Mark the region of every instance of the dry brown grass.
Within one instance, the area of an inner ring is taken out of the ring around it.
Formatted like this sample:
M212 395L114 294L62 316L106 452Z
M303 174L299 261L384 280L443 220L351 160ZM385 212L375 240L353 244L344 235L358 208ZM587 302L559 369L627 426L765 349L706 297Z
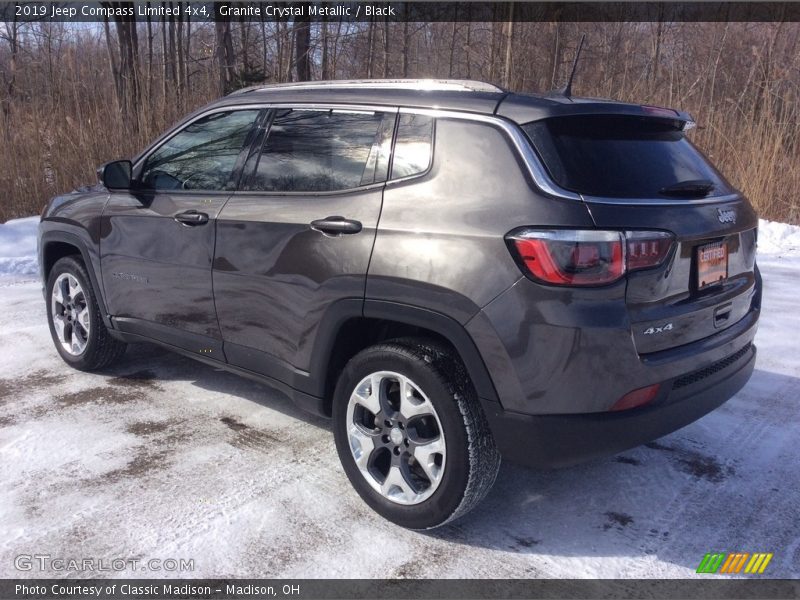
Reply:
M510 87L521 90L545 89L553 82L563 82L579 34L588 28L587 49L575 85L575 93L677 107L692 112L700 126L691 136L731 181L746 193L764 218L800 223L800 205L797 198L800 187L800 66L799 24L671 24L658 33L652 24L559 24L518 24L515 28ZM48 198L96 180L95 168L105 161L134 155L182 115L216 97L217 82L208 29L199 29L190 68L190 86L180 106L171 90L164 94L162 57L157 47L152 76L148 76L146 60L141 55L143 94L138 115L122 115L116 99L104 39L100 30L73 30L63 25L31 30L22 41L9 115L0 114L0 221L37 213ZM410 77L468 77L499 81L502 69L490 61L491 24L475 23L454 29L448 24L431 25L434 35L424 36L417 30L409 51ZM340 40L342 58L333 71L336 78L363 77L363 39L352 32ZM250 37L250 63L264 60L256 36ZM472 50L452 56L453 34L461 46L469 35ZM9 52L3 45L0 49L0 73L8 78ZM403 57L397 55L387 72L392 76L401 76ZM399 49L402 24L392 26L390 42ZM659 46L659 69L653 70L655 45ZM382 75L381 63L375 62L376 77Z

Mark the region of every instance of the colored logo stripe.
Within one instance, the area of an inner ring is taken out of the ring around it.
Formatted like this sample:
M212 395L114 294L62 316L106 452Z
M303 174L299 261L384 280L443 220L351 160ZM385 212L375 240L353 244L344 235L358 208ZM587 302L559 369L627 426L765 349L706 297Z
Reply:
M706 553L696 572L699 573L704 573L739 574L744 568L744 573L751 574L760 574L764 572L767 566L773 557L773 553L731 553L727 554L719 553Z
M702 560L700 565L697 570L698 573L716 573L725 557L725 554L713 554L707 553Z
M773 553L755 553L745 569L745 573L763 573L773 556Z

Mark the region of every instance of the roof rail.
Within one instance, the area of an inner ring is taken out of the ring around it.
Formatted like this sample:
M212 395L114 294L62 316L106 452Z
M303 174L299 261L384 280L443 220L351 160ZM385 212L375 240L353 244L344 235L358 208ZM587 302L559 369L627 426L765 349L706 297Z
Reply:
M319 89L345 89L349 88L362 89L403 89L423 91L455 91L501 93L506 90L492 84L480 81L460 79L368 79L366 80L340 80L299 82L257 85L235 91L228 95L236 95L256 91L264 91L288 89L306 90Z

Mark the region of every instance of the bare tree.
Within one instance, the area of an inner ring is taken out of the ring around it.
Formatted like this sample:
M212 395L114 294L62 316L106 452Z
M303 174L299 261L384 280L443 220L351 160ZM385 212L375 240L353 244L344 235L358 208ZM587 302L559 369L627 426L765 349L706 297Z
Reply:
M235 70L235 56L231 32L231 25L230 21L219 16L215 21L216 61L217 59L219 74L219 93L223 95L230 93L234 88Z
M5 118L8 119L10 115L12 103L16 93L17 61L19 50L18 38L19 38L20 25L16 17L16 13L11 22L5 22L5 33L0 36L7 41L10 53L8 68L3 70L3 76L5 91L5 95L2 101L2 111ZM10 129L6 132L10 135Z
M311 81L310 37L310 20L308 15L300 17L295 17L293 29L294 29L295 49L295 62L297 77L297 81Z

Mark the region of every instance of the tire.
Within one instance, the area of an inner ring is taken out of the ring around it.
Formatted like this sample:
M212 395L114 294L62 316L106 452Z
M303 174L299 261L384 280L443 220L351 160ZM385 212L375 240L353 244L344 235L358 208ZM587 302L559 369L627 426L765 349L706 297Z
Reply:
M349 480L362 499L381 516L403 527L420 530L438 527L462 516L478 505L493 485L500 465L500 456L465 368L452 350L435 342L414 338L404 338L379 344L363 350L349 361L338 380L333 399L334 435L339 456ZM401 392L409 399L404 405Z
M46 303L49 328L56 349L67 364L79 370L92 371L107 367L119 360L126 350L126 344L112 337L108 331L103 321L95 291L92 287L90 278L83 262L78 257L68 256L58 260L52 268L47 280L46 291ZM58 284L60 294L53 295ZM62 298L60 303L56 297Z

